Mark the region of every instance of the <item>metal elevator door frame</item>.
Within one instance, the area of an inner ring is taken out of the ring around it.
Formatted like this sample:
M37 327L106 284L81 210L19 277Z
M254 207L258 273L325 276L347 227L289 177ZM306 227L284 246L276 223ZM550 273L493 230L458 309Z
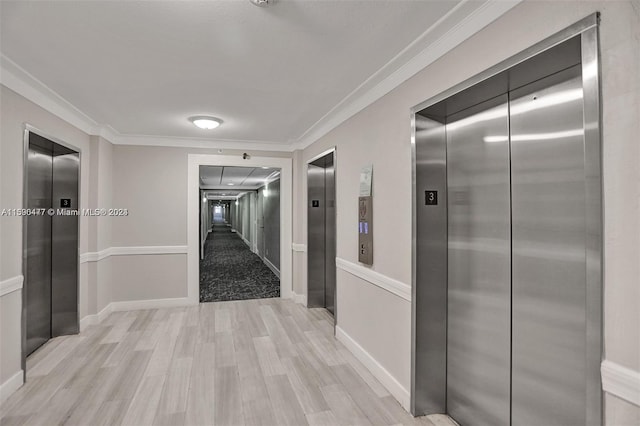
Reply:
M22 295L22 369L26 380L26 359L29 354L47 340L27 343L28 334L28 311L30 303L34 308L33 299L29 295L31 279L34 275L38 280L38 271L43 272L48 266L49 272L47 277L41 277L41 296L48 292L48 332L48 338L79 333L78 301L79 297L79 268L80 202L81 150L47 134L28 124L24 126L23 206L28 209L45 209L44 216L26 215L23 219L23 265L24 285ZM33 180L37 175L30 176L30 163L36 153L43 164L48 156L50 182L47 188L41 186L38 194ZM71 199L71 205L64 211L77 214L58 215L57 211L61 206L62 199ZM45 241L39 241L36 248L34 238L39 239L45 235L38 231L47 232L42 226L48 229L49 234ZM50 215L48 209L56 209L56 214ZM48 189L48 197L42 197ZM47 326L42 324L43 331Z
M337 313L336 304L336 202L335 171L336 161L335 148L318 156L307 162L307 307L323 307L333 314L335 320Z
M413 200L412 343L411 411L415 415L448 412L446 371L447 367L447 268L441 264L447 265L447 233L442 233L442 226L447 223L447 209L455 200L447 199L457 194L447 194L447 161L445 124L449 116L500 94L509 92L517 98L519 88L578 65L583 99L582 122L584 171L581 183L583 194L583 236L582 257L584 306L585 314L579 333L585 346L579 358L584 359L583 382L579 391L584 397L577 411L586 425L602 424L602 389L600 379L600 365L602 358L602 193L600 95L598 48L598 29L599 17L597 12L517 55L417 106L412 109ZM519 401L535 401L537 411L548 409L544 398L533 398L529 391L521 395L512 390L512 412L516 417L509 419L509 424L526 424L527 418L517 406ZM524 125L516 138L510 130L508 134L485 134L485 142L496 143L507 140L511 144L532 138L533 132ZM426 192L440 192L440 205L424 205ZM518 264L516 260L512 292L518 292ZM522 328L517 324L519 301L514 304L514 326ZM549 131L556 137L564 137L565 130ZM519 238L518 219L514 219L515 238ZM514 157L522 168L526 156ZM519 374L516 360L509 366ZM521 350L512 352L517 357L531 347ZM551 380L544 383L553 389L557 385ZM518 244L516 240L513 255L517 256ZM521 294L513 293L523 301ZM537 417L546 421L550 417ZM522 333L531 336L530 330Z

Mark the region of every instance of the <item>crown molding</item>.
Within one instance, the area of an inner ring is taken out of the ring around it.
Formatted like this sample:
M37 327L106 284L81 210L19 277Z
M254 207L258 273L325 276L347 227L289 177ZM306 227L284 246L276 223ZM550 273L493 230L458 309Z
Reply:
M270 141L251 140L207 139L146 135L123 134L108 125L101 124L83 112L5 55L0 53L0 83L42 108L89 135L99 136L116 145L154 146L188 148L230 149L292 152L293 144Z
M154 146L187 148L230 149L289 152L307 147L348 119L382 97L515 6L523 0L487 0L483 2L463 0L429 28L413 42L372 75L309 128L297 140L290 142L282 141L206 139L145 135L122 134L112 127L97 122L3 54L0 54L0 83L58 117L88 134L99 136L116 145Z
M95 130L100 127L97 122L76 107L21 67L3 54L0 54L0 83L41 107L88 134L94 134Z
M413 42L348 95L304 133L294 145L296 149L304 149L356 114L364 109L428 66L517 5L524 0L489 0L482 2L463 0L429 28Z
M274 151L279 151L292 152L294 148L293 144L283 143L271 141L252 140L208 139L147 135L126 135L122 134L114 144L120 145L153 146L190 148L222 149L245 150Z

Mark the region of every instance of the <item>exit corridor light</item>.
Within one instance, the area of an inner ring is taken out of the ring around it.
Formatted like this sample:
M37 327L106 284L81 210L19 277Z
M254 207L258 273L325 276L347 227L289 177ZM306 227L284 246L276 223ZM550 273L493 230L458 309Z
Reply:
M199 128L209 130L217 128L222 122L222 120L218 118L210 116L194 116L189 118L192 123Z

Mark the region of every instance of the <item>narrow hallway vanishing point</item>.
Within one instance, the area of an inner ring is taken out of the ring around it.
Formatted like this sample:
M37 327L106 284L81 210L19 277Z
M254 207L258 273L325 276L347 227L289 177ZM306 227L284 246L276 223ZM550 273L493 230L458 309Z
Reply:
M200 260L200 302L211 302L280 297L280 280L263 262L258 255L254 254L238 235L231 231L230 227L220 219L216 217L214 221L212 232L208 235L205 245L205 252L204 259Z

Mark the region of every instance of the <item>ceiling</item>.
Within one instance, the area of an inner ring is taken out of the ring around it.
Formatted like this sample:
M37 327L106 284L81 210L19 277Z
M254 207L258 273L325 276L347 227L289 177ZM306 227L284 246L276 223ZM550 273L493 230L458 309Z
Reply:
M234 199L248 191L254 191L279 178L280 170L275 168L261 167L238 167L216 166L200 166L200 190L206 190L205 195L210 199Z
M460 2L456 0L430 1L280 0L268 8L256 7L247 0L199 1L4 1L0 2L0 49L3 56L97 122L123 135L148 135L179 138L210 138L222 140L285 143L296 141L346 97ZM216 131L200 130L187 121L187 117L198 114L211 114L225 121Z

